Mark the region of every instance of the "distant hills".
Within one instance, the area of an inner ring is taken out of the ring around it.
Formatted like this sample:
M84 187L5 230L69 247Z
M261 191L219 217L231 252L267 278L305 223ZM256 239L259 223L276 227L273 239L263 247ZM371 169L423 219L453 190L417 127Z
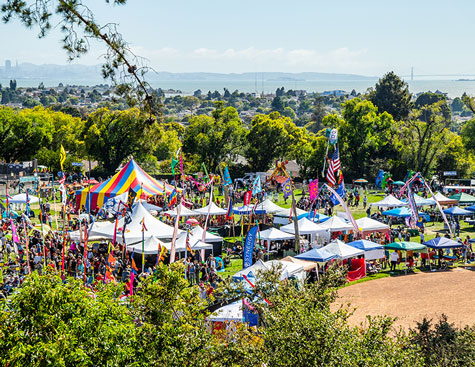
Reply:
M321 81L357 81L374 80L378 77L349 74L327 73L309 72L295 73L275 72L219 73L197 72L182 73L160 72L151 72L147 73L147 79L152 82L169 81L236 81L261 82L261 81L284 82ZM0 79L26 79L43 80L45 84L53 85L53 82L62 81L63 83L84 82L91 84L105 83L101 76L101 65L96 65L90 66L77 64L61 65L49 64L37 65L29 63L23 63L17 66L12 66L8 71L4 66L0 67Z

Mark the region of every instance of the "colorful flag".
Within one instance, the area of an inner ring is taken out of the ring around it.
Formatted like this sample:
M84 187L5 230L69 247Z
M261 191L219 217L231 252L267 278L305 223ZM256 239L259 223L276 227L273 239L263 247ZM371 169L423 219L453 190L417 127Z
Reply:
M173 158L171 160L171 164L172 174L175 175L175 167L179 161Z
M111 253L109 253L108 260L109 266L111 267L115 267L116 261L116 260Z
M202 163L202 168L205 175L204 175L203 179L206 181L210 180L209 179L209 177L208 172L204 163L203 161Z
M288 178L282 185L282 189L284 194L284 198L288 198L291 195L292 191L292 183L290 178Z
M137 193L130 188L128 192L127 204L130 211L131 209L132 211L132 207L136 197L137 197Z
M223 182L225 186L233 184L230 175L229 171L227 166L225 166L223 181Z
M243 269L247 269L245 268L252 266L253 251L257 233L258 229L258 226L254 226L256 227L251 228L247 234L244 244L243 266Z
M253 196L261 192L262 191L260 175L259 177L258 175L253 183L252 190L252 194Z
M177 194L175 188L170 195L168 202L168 206L170 207L176 204L177 202Z
M338 150L338 148L336 147L328 167L327 173L326 177L328 182L333 186L336 182L336 178L335 174L339 169L340 171L341 165Z
M250 203L252 196L252 190L251 192L250 190L246 192L244 196L244 205L246 205L250 204Z
M319 190L318 185L318 179L315 179L310 183L308 187L309 191L309 197L311 201L315 200L317 198Z
M338 195L338 196L342 198L345 197L346 193L346 191L343 183L341 183L336 190L336 192ZM334 203L332 204L336 205L340 202L335 194L333 194L330 196L330 200Z
M228 206L226 215L225 220L229 220L229 219L233 218L233 209L232 198L233 197L229 196L228 201Z
M60 163L61 171L64 171L63 165L66 160L66 153L64 148L62 144L61 143L60 152Z
M351 212L346 204L337 191L336 191L328 185L325 185L332 194L336 199L342 206L344 209L347 216L355 229L356 232L360 232L359 228ZM339 188L340 192L342 191L340 190L344 190L343 183Z

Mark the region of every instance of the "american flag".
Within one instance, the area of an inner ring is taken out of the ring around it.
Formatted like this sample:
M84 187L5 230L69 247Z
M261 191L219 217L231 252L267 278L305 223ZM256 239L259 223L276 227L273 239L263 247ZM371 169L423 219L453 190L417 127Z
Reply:
M333 186L336 182L335 171L336 173L339 169L340 171L341 165L338 150L338 148L336 148L333 154L330 162L328 168L326 177L328 182Z

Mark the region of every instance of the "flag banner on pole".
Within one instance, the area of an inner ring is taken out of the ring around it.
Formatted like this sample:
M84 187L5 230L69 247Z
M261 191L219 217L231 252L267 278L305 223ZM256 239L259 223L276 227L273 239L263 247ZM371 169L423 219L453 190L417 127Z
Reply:
M250 190L246 192L244 196L244 205L246 205L250 204L252 196L252 190L251 192Z
M339 198L344 198L346 194L346 191L343 183L341 183L336 190L336 193L341 197ZM330 197L330 199L334 205L337 205L339 202L338 198L334 195L332 194Z
M251 266L252 265L253 251L255 242L258 229L258 226L253 226L255 227L251 228L247 234L244 244L243 268L244 269Z
M228 201L228 206L226 215L225 220L228 220L232 218L233 216L233 209L232 198L233 197L229 196Z
M332 189L329 185L325 184L325 185L328 189L336 198L342 206L344 209L347 216L355 229L356 232L360 232L360 231L356 222L351 212L344 201L336 191Z
M338 147L336 147L328 166L327 175L326 177L328 182L332 185L335 185L336 181L336 177L335 174L340 170L341 166L341 164L339 156Z
M231 185L233 184L230 175L229 171L227 166L226 165L224 171L223 176L224 174L223 181L224 185Z
M309 195L310 201L312 201L316 199L318 195L318 179L315 179L310 183L308 187L309 191Z
M261 192L262 192L261 181L260 175L259 177L258 175L253 183L252 190L252 194L253 196Z
M208 172L204 163L203 161L201 166L203 170L204 174L203 180L205 181L209 180L209 177Z
M171 164L172 174L175 175L175 167L179 161L173 158L171 160Z
M408 185L407 188L408 200L409 206L411 210L411 216L412 220L410 228L415 228L415 226L418 221L418 210L417 206L415 202L414 195L412 191L411 185Z
M129 189L128 194L127 202L128 208L131 212L132 208L132 207L136 197L137 197L137 193L131 189Z
M64 163L66 160L66 153L64 148L62 144L61 143L60 152L60 163L61 171L64 171Z
M284 198L288 198L291 195L292 191L292 187L291 180L289 177L282 185L282 189L284 194Z

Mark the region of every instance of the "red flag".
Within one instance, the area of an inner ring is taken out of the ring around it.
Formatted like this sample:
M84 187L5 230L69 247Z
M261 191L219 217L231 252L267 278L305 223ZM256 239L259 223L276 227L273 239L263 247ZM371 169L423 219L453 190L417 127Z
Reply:
M252 196L252 191L250 190L246 192L244 196L244 205L246 205L250 204L250 203Z
M115 267L116 259L112 256L113 255L109 253L108 259L108 263L109 263L111 267Z

